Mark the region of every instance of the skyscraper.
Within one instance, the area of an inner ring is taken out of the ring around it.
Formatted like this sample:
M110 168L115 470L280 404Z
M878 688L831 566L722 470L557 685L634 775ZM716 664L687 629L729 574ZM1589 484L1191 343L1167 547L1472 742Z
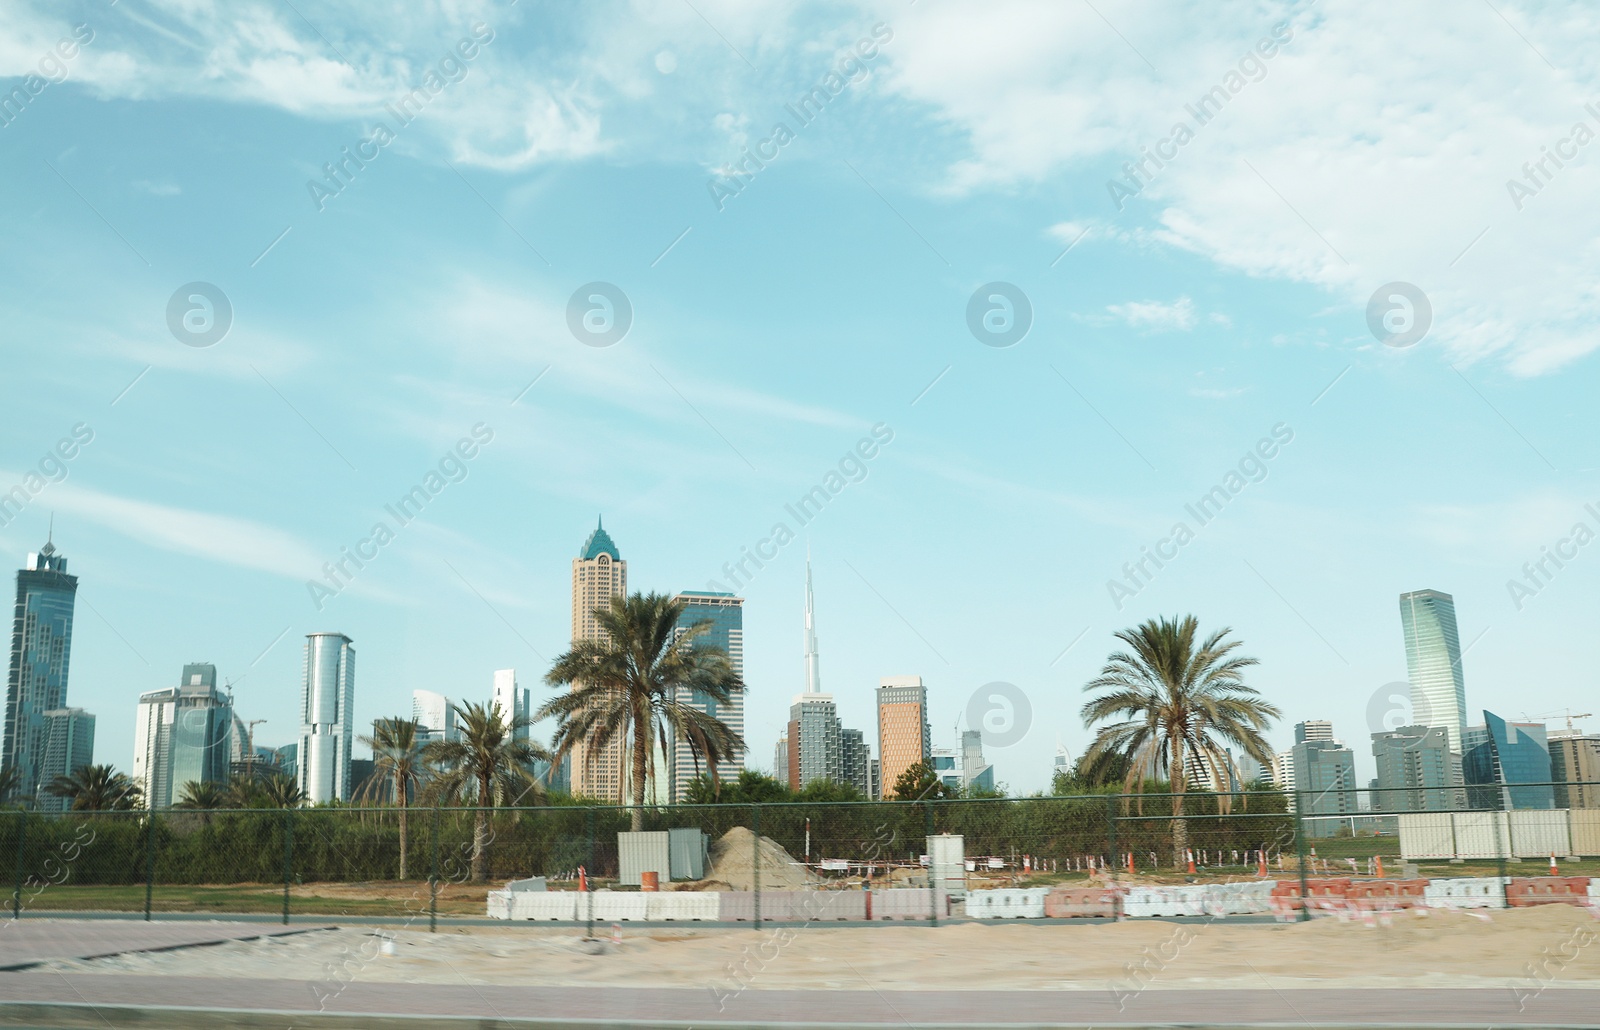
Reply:
M1310 740L1333 740L1332 723L1327 720L1307 720L1294 725L1295 743L1301 743Z
M1600 808L1600 736L1589 735L1573 730L1557 730L1549 735L1549 750L1552 768L1552 780L1559 784L1554 790L1556 807L1565 809L1588 808Z
M1484 724L1488 739L1469 750L1462 758L1468 806L1475 809L1552 809L1555 805L1551 760L1544 723L1510 723L1484 710Z
M343 634L323 632L307 634L303 667L300 738L297 759L298 785L311 804L329 801L348 801L352 790L350 766L353 737L354 672L355 656L352 640Z
M777 740L774 750L774 780L787 785L790 781L788 766L789 760L789 742L787 730Z
M789 750L787 768L790 788L798 791L818 779L842 780L843 774L842 731L833 696L821 691L811 567L808 556L806 568L803 635L805 690L795 697L791 706L787 735Z
M965 730L961 735L961 764L963 788L970 791L994 791L994 767L985 761L982 748L982 735L980 730Z
M788 728L789 755L787 764L790 788L799 791L812 782L823 779L841 781L843 776L842 729L833 696L825 693L806 693L794 696Z
M675 599L685 605L677 624L677 631L682 632L696 623L709 622L708 630L697 639L696 646L716 647L727 654L734 673L743 681L744 673L743 629L742 625L743 599L730 593L687 591L678 594ZM696 763L694 754L681 738L670 742L672 753L667 759L672 778L670 798L677 801L684 800L690 782L698 775L708 774L703 757ZM697 690L679 700L720 720L743 739L745 723L743 694L735 693L725 705ZM743 753L718 764L717 777L724 782L736 779L746 766Z
M841 731L841 781L854 787L866 798L871 798L871 772L870 749L861 730L844 728Z
M1443 728L1448 736L1450 750L1458 754L1463 752L1463 733L1466 727L1464 678L1456 616L1452 595L1435 590L1422 590L1400 594L1400 606L1411 692L1413 721L1418 724Z
M518 686L515 668L494 671L491 706L498 706L503 724L510 726L516 718L526 719L532 715L530 690ZM516 728L512 739L524 741L528 739L530 727L525 725Z
M66 708L68 677L77 577L67 574L67 560L48 540L39 552L28 554L24 568L18 572L6 700L3 747L0 751L0 767L17 769L18 788L23 794L42 794L47 726L44 712Z
M1451 789L1460 779L1455 767L1459 760L1449 749L1448 736L1443 728L1412 725L1371 734L1372 747L1377 769L1376 788L1372 801L1373 810L1382 812L1439 811L1459 808L1459 789Z
M92 764L95 732L95 717L81 708L63 708L44 712L45 740L41 773L44 783L48 785L58 776L69 776L79 768ZM44 794L37 798L37 806L44 811L64 811L69 803L67 799Z
M235 720L230 697L218 690L216 668L210 663L191 663L184 666L179 686L141 694L138 702L134 747L133 778L143 791L150 808L167 808L182 798L186 783L225 782L229 777Z
M1335 835L1341 826L1349 827L1346 822L1334 819L1311 819L1312 816L1354 816L1358 811L1353 755L1351 750L1335 740L1306 740L1292 747L1294 784L1301 813L1306 818L1307 836L1324 837Z
M612 597L626 597L627 564L598 519L597 527L589 536L572 563L572 641L599 640L605 635L592 612L608 607ZM580 743L571 749L570 786L573 794L606 801L626 802L627 779L623 772L624 742L619 733L605 747L592 752Z
M427 742L456 740L455 712L448 698L441 694L423 689L413 690L412 717L422 728L422 737Z
M927 717L926 690L919 675L884 677L876 691L878 719L878 748L882 789L886 795L892 794L899 778L909 767L931 759L931 731Z

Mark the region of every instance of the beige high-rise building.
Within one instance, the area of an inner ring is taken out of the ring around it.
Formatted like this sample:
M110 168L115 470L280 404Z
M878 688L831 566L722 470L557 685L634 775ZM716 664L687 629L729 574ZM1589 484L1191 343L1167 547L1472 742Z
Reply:
M1552 767L1552 779L1559 784L1554 789L1556 807L1569 809L1600 808L1600 736L1584 734L1574 730L1556 730L1549 733L1548 745Z
M593 614L594 609L608 606L612 597L626 597L626 562L622 560L615 544L597 520L597 525L572 563L572 642L603 639L603 632ZM620 733L610 743L592 753L580 745L573 748L571 758L571 790L573 794L607 801L624 802L623 741Z
M910 767L920 762L931 762L931 731L928 723L926 690L919 676L883 677L877 690L878 727L880 774L880 789L884 797L892 796L897 780Z

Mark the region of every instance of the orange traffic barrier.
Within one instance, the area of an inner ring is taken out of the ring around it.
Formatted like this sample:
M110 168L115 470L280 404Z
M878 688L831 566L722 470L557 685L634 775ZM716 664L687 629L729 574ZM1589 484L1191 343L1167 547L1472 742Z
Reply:
M1098 917L1116 917L1121 907L1119 903L1121 893L1118 889L1104 887L1090 888L1055 887L1044 898L1045 916L1055 918Z
M1585 906L1589 904L1588 892L1588 877L1575 877L1548 876L1544 877L1512 878L1506 889L1507 901L1511 907L1528 907L1550 904Z

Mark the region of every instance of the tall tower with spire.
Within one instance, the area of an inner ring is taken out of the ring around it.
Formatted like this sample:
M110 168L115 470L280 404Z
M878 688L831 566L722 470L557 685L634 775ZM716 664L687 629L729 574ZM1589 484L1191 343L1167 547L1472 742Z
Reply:
M597 525L572 562L572 642L603 639L604 632L593 613L595 609L607 607L613 597L625 597L627 593L627 565L609 534L603 529L603 520L597 519ZM593 750L578 746L571 751L570 787L573 794L610 802L625 803L624 742L619 735L603 748Z
M808 549L806 568L804 623L805 694L821 694L819 663L815 622L814 594L810 558Z
M793 698L787 734L788 756L786 764L789 786L797 791L819 778L843 781L842 729L833 695L821 692L815 621L815 605L809 551L806 570L804 622L804 643L805 683L803 692Z
M67 573L67 559L53 547L53 525L51 538L37 553L30 553L16 578L16 595L5 708L3 749L0 753L0 766L17 770L17 789L24 794L39 794L54 776L71 773L70 769L50 768L45 760L50 726L44 714L66 708L66 701L77 579ZM47 806L53 799L43 798Z

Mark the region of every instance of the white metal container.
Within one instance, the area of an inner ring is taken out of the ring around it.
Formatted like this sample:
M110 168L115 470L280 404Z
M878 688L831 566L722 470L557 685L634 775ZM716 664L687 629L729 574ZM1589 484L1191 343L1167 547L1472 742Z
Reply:
M959 900L966 896L966 863L964 853L964 837L960 835L941 834L926 837L926 842L930 859L930 873L934 886L946 892L952 899Z
M669 831L618 832L619 882L624 886L641 886L641 871L655 871L661 880L671 881L671 845Z

